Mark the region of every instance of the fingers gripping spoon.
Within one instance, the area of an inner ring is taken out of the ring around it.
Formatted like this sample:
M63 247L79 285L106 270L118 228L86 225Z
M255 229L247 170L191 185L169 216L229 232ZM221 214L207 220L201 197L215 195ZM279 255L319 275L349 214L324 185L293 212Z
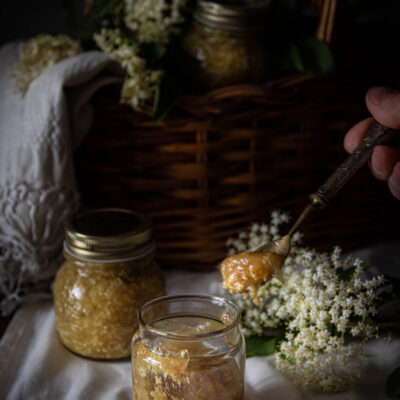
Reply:
M400 132L383 126L377 122L374 122L359 145L322 185L313 193L309 197L310 203L304 209L287 234L278 239L263 245L252 251L239 253L224 259L221 265L221 271L223 278L223 286L233 293L249 294L257 303L257 288L275 276L283 282L282 268L290 249L291 236L315 209L323 209L337 193L349 180L369 159L375 146L387 143L395 135Z

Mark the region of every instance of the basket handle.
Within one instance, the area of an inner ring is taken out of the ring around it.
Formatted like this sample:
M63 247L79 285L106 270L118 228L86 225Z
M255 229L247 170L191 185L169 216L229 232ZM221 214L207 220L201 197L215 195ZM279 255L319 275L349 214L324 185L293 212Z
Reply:
M311 74L294 74L286 77L271 81L268 82L262 85L248 84L237 84L212 90L207 95L207 101L219 101L227 99L242 97L257 98L264 98L273 94L280 96L282 96L282 90L294 87L315 79L315 76Z
M357 148L348 157L322 185L317 191L310 195L310 200L314 207L322 209L326 207L329 202L336 194L370 157L375 146L385 144L394 136L400 134L400 131L386 127L376 122L374 122Z
M333 33L337 11L337 0L313 0L314 5L316 6L320 15L319 24L316 33L316 37L320 40L330 44L332 40Z

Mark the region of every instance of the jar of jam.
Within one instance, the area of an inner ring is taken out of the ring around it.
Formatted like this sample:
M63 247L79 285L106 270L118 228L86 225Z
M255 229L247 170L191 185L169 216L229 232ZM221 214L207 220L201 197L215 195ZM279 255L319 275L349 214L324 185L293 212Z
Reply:
M198 84L208 89L240 83L257 83L265 79L268 73L269 62L264 39L265 23L270 0L254 2L241 2L233 0L224 1L220 0L199 0L193 14L193 25L183 39L183 48L185 52L197 60L197 65L194 69L194 78Z
M65 262L57 273L53 289L56 324L59 335L64 345L73 352L86 357L98 359L115 359L129 357L132 337L138 327L137 312L144 303L154 298L165 295L165 286L162 272L154 260L154 243L152 239L150 222L144 215L124 209L96 209L77 214L67 223L64 250Z
M132 342L133 400L156 399L197 400L244 400L244 386L245 348L243 337L239 329L239 309L230 301L219 297L196 295L182 295L178 296L166 296L146 303L139 312L139 328Z

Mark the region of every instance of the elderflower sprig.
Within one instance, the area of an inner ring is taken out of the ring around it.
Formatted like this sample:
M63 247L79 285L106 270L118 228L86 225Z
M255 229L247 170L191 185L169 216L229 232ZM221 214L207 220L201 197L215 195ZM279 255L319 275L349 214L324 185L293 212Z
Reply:
M31 82L46 68L58 62L63 59L74 56L82 52L80 42L62 34L53 36L45 34L41 34L19 45L19 60L14 66L14 71L12 75L14 82L13 90L15 94L22 95L26 92Z
M185 0L146 0L140 1L124 0L123 22L124 26L120 26L110 29L104 29L94 34L93 39L101 50L107 53L125 69L126 73L121 92L121 102L130 105L134 110L139 110L147 100L153 98L163 75L163 71L149 68L145 58L140 56L140 45L145 44L167 45L171 37L179 33L181 23L185 20L181 12L185 4Z
M284 331L276 348L275 365L277 369L292 378L294 382L308 390L336 391L343 390L351 380L356 379L360 374L360 361L363 356L363 345L365 341L377 336L377 330L371 319L378 313L375 304L377 297L377 290L384 282L383 276L377 276L366 280L363 275L362 260L349 256L343 259L340 248L336 247L331 254L321 253L300 246L301 235L297 232L293 237L291 250L283 268L285 284L273 279L258 289L260 304L256 305L248 298L236 297L237 302L242 312L241 328L245 336L262 335L267 331L272 329ZM270 225L253 223L248 231L240 233L237 238L228 240L228 254L252 249L279 236L279 227L288 220L288 215L275 210L271 215ZM361 339L357 341L348 338Z
M185 4L185 0L173 0L169 1L161 0L144 0L140 1L132 0L125 0L125 6L124 21L127 28L135 34L139 43L147 43L152 42L156 43L167 44L171 36L180 33L180 25L184 20L181 11Z
M121 102L130 105L135 109L139 109L145 101L153 97L160 79L162 75L162 71L158 70L151 70L146 68L146 60L142 58L138 55L139 51L139 46L125 35L122 32L119 28L114 29L102 29L101 32L94 35L94 40L102 51L109 53L111 57L115 60L125 69L126 73L121 92Z
M186 4L186 0L145 0L141 1L127 0L85 0L86 23L90 38L94 40L100 50L110 55L126 71L121 91L121 102L129 105L136 110L140 110L147 101L157 98L156 93L160 86L164 74L161 60L172 37L180 33L184 17L183 10ZM22 94L27 90L29 85L41 72L45 68L65 58L78 54L82 51L79 42L64 35L38 35L20 46L20 61L16 64L14 76L15 82L14 92ZM149 65L142 51L147 44L147 50L153 46L154 51L148 58L152 59ZM157 63L153 63L155 54Z

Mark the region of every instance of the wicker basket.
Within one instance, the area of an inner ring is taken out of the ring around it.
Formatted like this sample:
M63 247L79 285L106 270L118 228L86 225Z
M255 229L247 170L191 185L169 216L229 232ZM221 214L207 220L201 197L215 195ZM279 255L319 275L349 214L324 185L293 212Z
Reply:
M157 257L163 266L176 266L188 268L212 268L226 253L225 240L253 221L268 221L269 212L277 208L289 211L294 217L307 203L307 196L321 184L346 156L342 144L344 134L351 125L365 115L364 88L335 81L301 75L289 77L261 86L244 85L228 87L200 96L189 96L182 99L170 116L161 123L152 122L149 110L139 113L119 104L119 93L102 91L95 99L95 116L93 129L77 153L76 162L78 180L84 204L88 206L120 206L144 211L152 217L157 245ZM385 184L374 179L366 166L346 186L328 208L315 214L304 227L308 244L325 250L336 244L348 248L381 240L390 234L398 234L392 221L398 213L398 204L389 194Z

